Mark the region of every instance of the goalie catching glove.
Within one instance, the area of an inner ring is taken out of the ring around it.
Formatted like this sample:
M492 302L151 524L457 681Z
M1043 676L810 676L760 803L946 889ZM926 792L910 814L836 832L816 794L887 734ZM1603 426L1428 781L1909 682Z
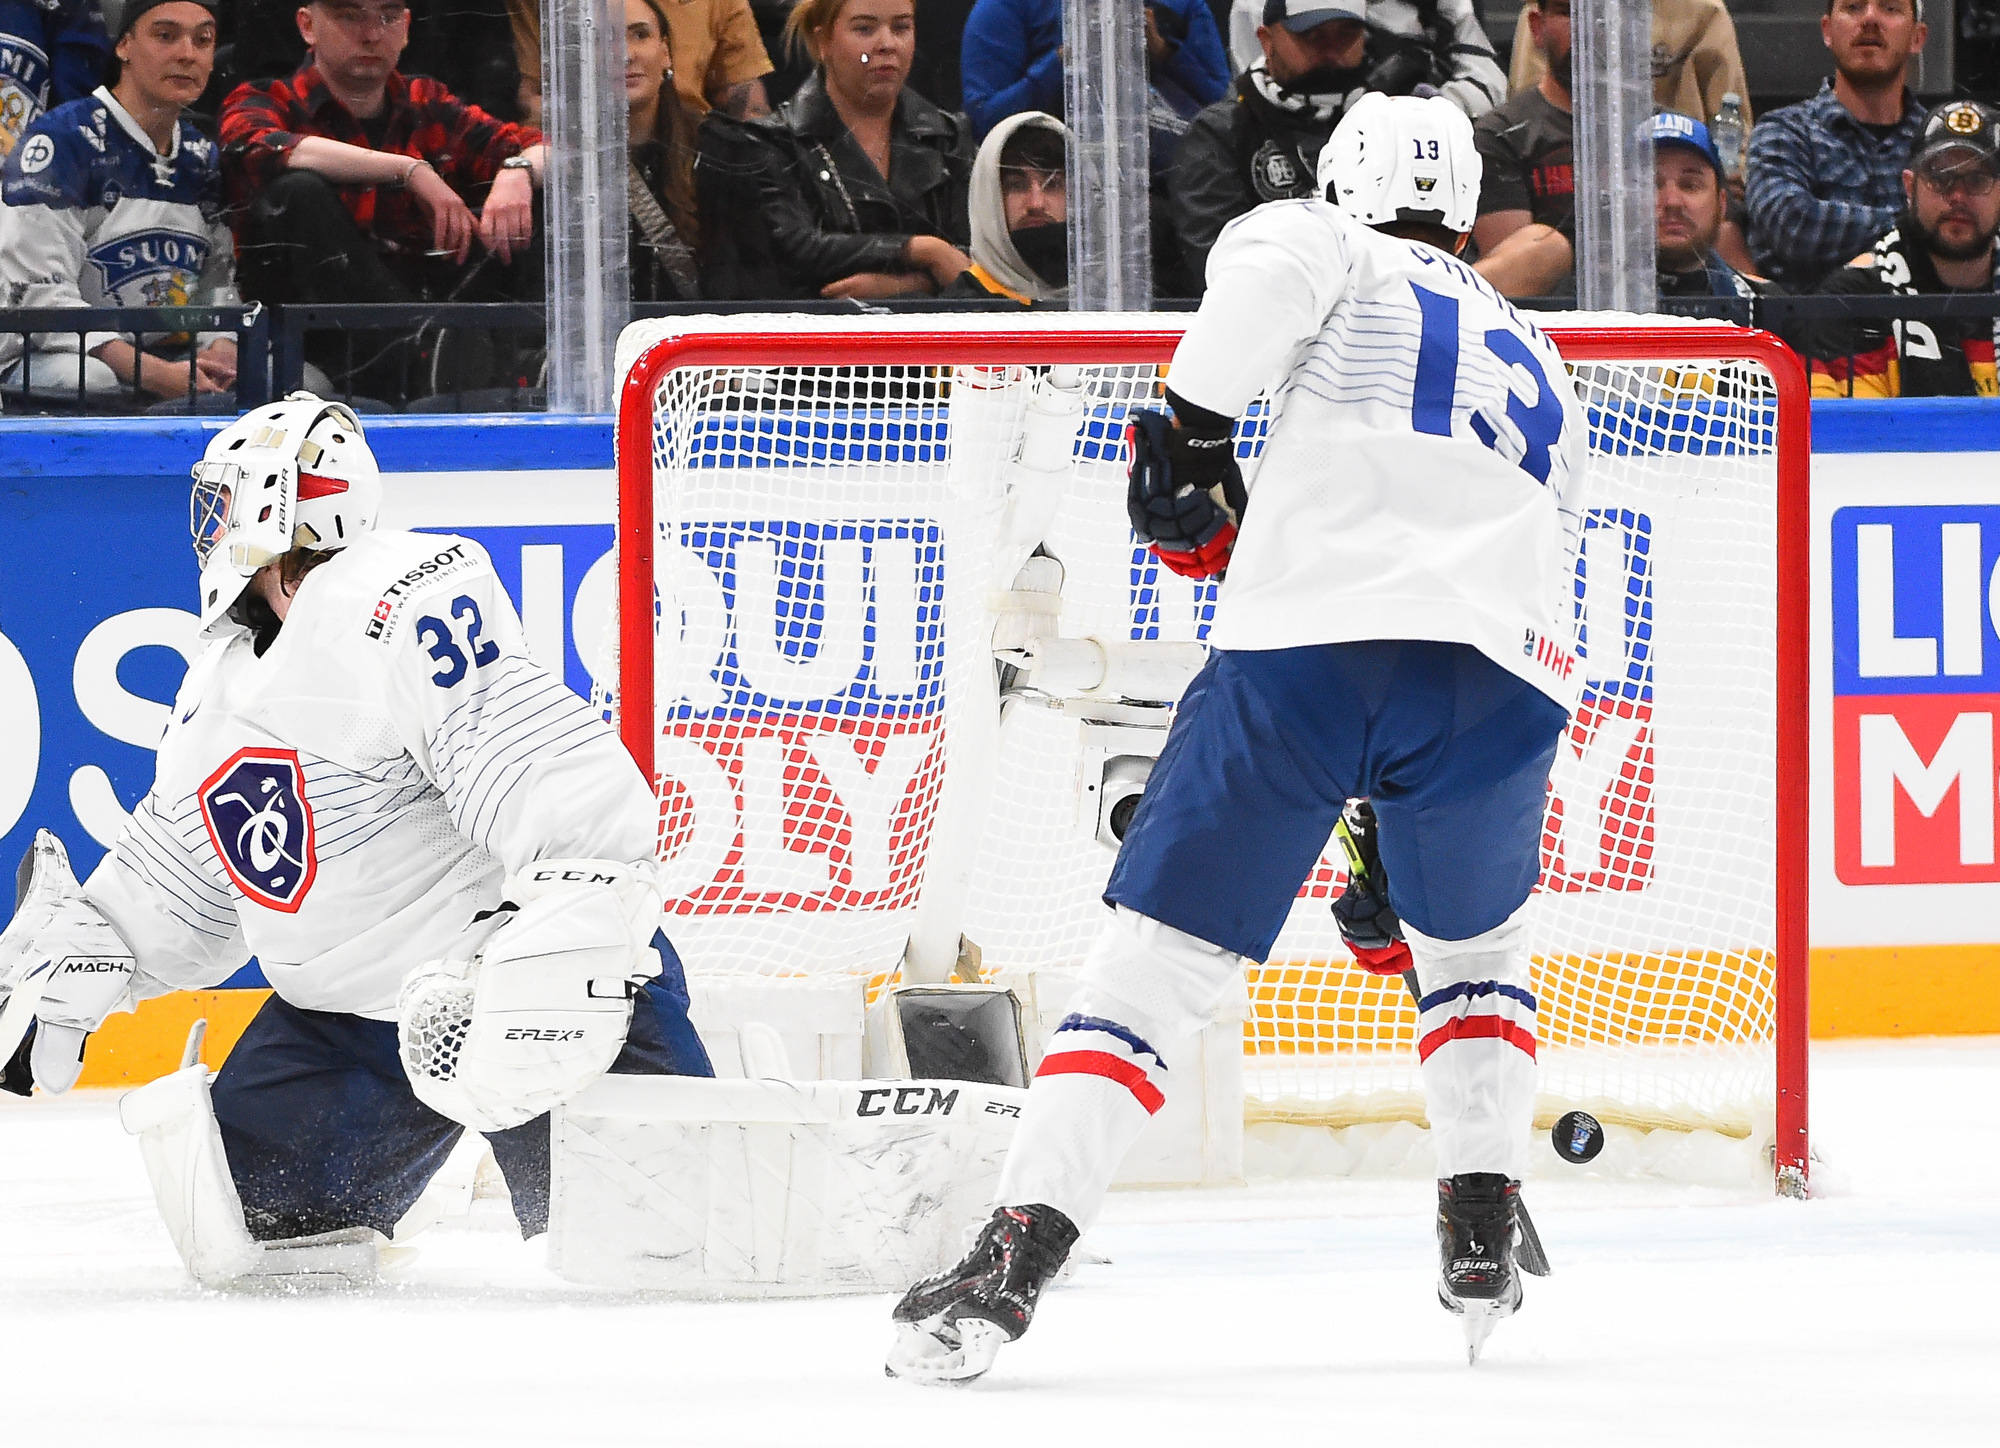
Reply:
M635 996L663 967L650 942L660 926L665 899L653 861L634 864L588 859L550 859L526 866L505 881L502 906L477 920L469 938L480 942L470 960L439 960L419 966L407 977L397 1006L401 1058L416 1096L435 1111L484 1133L513 1128L570 1099L608 1069L625 1046Z
M17 875L17 907L0 940L0 1075L0 1087L25 1097L36 1083L52 1092L66 1092L79 1077L85 1041L111 1013L133 1008L136 960L131 949L85 896L59 839L47 830L38 830ZM32 1026L32 1042L22 1046Z
M1376 820L1368 800L1349 800L1334 831L1348 861L1348 881L1331 908L1343 940L1361 966L1375 975L1401 975L1412 969L1413 963L1397 913L1389 900L1387 874L1380 860Z
M1217 577L1226 567L1247 502L1247 492L1235 455L1232 420L1186 402L1169 389L1166 396L1174 417L1152 410L1134 410L1128 419L1128 511L1134 531L1171 571L1195 578Z

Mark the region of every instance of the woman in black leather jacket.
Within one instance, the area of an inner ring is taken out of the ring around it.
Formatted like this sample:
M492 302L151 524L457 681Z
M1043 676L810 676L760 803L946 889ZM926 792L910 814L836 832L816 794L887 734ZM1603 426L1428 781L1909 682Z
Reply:
M788 33L814 56L817 68L794 96L770 116L740 121L713 112L702 123L696 177L704 240L702 290L710 298L756 300L816 297L872 299L933 295L969 267L967 191L975 149L965 116L941 111L906 85L914 48L913 0L801 0L788 21Z

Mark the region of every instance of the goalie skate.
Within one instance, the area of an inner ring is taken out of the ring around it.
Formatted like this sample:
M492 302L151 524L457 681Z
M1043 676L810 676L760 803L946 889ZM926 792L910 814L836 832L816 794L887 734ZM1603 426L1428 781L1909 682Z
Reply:
M893 1312L898 1331L884 1367L889 1376L934 1383L971 1381L990 1369L1001 1346L1022 1336L1030 1324L1042 1289L1060 1270L1079 1234L1064 1213L1042 1205L997 1208L963 1262L910 1288Z
M1467 1344L1468 1363L1475 1364L1495 1324L1517 1311L1523 1296L1518 1266L1545 1276L1549 1268L1531 1226L1526 1226L1518 1182L1494 1173L1465 1173L1439 1182L1438 1233L1441 1261L1438 1291L1441 1305L1461 1317Z

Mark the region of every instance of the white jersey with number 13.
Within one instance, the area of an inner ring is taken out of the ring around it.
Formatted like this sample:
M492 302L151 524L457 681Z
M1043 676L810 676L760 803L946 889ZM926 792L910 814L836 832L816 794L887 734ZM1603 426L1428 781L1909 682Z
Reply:
M1304 199L1261 206L1227 226L1208 260L1206 298L1175 354L1168 385L1185 400L1229 417L1241 416L1259 391L1269 391L1273 416L1209 640L1219 648L1256 650L1375 638L1466 642L1569 708L1575 703L1573 572L1587 458L1584 415L1555 345L1465 264L1432 247L1375 231L1326 202Z

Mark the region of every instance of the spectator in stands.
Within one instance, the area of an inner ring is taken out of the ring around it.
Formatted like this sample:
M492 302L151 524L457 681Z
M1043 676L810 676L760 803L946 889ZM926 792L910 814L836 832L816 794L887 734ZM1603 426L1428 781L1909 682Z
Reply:
M1760 270L1793 293L1805 292L1889 229L1904 204L1903 174L1927 115L1904 83L1909 60L1923 46L1927 32L1917 0L1830 0L1821 24L1823 40L1832 53L1837 76L1811 99L1767 114L1752 131L1746 170L1751 249Z
M148 307L235 302L230 236L221 219L221 183L216 147L182 113L206 86L215 48L216 24L210 6L193 0L128 0L111 64L112 84L46 113L31 124L0 172L0 280L9 307ZM234 386L234 336L145 336L141 351L126 337L100 333L78 336L55 333L36 336L29 356L21 358L21 338L0 334L0 358L10 361L0 385L21 385L42 394L105 392L133 386L160 398L186 397L190 390L190 348L195 392L222 393Z
M1474 0L1363 0L1369 32L1362 89L1405 95L1422 83L1438 89L1475 120L1496 106L1506 94L1506 84ZM1230 48L1238 71L1247 70L1262 52L1257 30L1271 22L1265 18L1269 0L1234 0L1230 14Z
M1545 0L1529 13L1529 35L1546 60L1540 81L1476 121L1474 141L1483 161L1480 201L1472 235L1479 254L1475 269L1506 296L1523 297L1559 295L1570 290L1574 237L1570 0Z
M111 47L98 0L0 0L0 162L15 149L31 124L50 107L88 96L102 76Z
M1673 111L1654 116L1651 130L1655 159L1658 294L1663 298L1699 296L1747 299L1776 291L1770 282L1734 268L1718 249L1728 202L1722 159L1704 122ZM1748 321L1747 309L1739 320Z
M1660 108L1709 121L1719 112L1724 94L1734 93L1743 104L1745 125L1750 124L1749 90L1732 18L1722 0L1652 0L1651 49L1654 102ZM1532 4L1524 5L1517 18L1509 81L1510 96L1536 87L1546 67L1546 59L1537 46L1529 44Z
M1910 170L1902 174L1907 206L1894 225L1870 250L1827 278L1823 290L1830 295L1870 297L1993 293L1996 289L1995 237L2000 228L2000 109L1975 101L1949 102L1928 117ZM1991 316L1965 316L1902 320L1863 318L1818 327L1807 344L1814 396L2000 396L1995 367L1995 321Z
M704 237L702 287L709 298L773 299L809 297L870 299L934 295L969 268L968 184L975 152L965 116L941 111L906 85L916 37L913 0L801 0L788 21L788 35L811 54L817 68L795 95L770 116L738 120L712 113L701 128L697 180Z
M396 68L411 22L402 0L314 0L297 15L310 51L307 64L289 79L242 85L227 98L221 120L225 176L235 210L243 290L252 299L278 303L528 300L539 297L542 251L536 236L535 195L542 179L543 147L538 131L497 120L427 77L405 78ZM380 378L402 372L403 358L383 357L383 368L366 381L340 375L341 357L324 350L313 359L346 384L393 392ZM460 387L488 386L487 365L472 361L453 382ZM322 350L340 340L322 337Z
M1065 104L1062 44L1063 0L977 0L965 24L961 44L961 76L966 109L979 138L1007 116L1033 110L1060 116ZM1149 76L1155 95L1151 128L1158 134L1164 125L1167 146L1186 126L1174 122L1180 96L1193 100L1196 110L1221 98L1230 82L1230 68L1215 21L1204 0L1148 0L1146 17Z
M688 301L700 298L695 251L698 243L693 176L695 121L669 81L673 68L665 11L669 0L625 0L626 42L625 86L628 105L631 300L638 302Z
M669 48L678 61L671 74L679 99L697 120L712 108L740 118L770 114L764 79L774 71L749 0L671 0L665 7ZM538 125L541 113L541 13L545 0L505 0L511 21L525 113Z
M398 66L405 75L423 75L443 83L453 94L503 120L521 120L521 86L507 0L410 0L409 37ZM213 98L217 107L238 83L291 77L305 62L306 48L297 19L302 0L220 0L221 46L218 52L218 77L228 87Z
M1026 305L1067 294L1066 126L1050 115L1028 111L1004 120L988 134L975 159L969 190L972 265L942 293L947 296L977 298L1007 297Z
M1315 195L1318 155L1365 76L1365 0L1263 0L1256 61L1236 80L1235 93L1202 111L1182 141L1171 181L1171 221L1197 292L1202 290L1207 257L1224 225L1262 202Z

